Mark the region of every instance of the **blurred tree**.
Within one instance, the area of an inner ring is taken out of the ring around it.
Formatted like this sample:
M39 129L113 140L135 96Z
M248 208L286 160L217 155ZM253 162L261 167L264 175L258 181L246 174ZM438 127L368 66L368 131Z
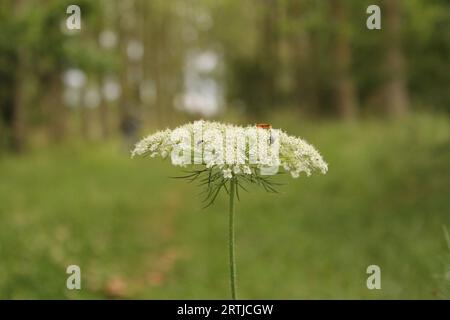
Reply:
M303 110L307 110L311 112L318 111L320 104L318 88L319 80L319 65L317 57L317 39L314 39L314 27L311 23L311 19L315 13L310 2L302 0L296 1L291 1L286 2L286 14L285 31L287 43L293 53L292 56L286 63L286 69L292 70L295 85L293 89L294 103L300 106Z
M273 0L263 0L261 3L261 20L259 29L261 30L260 41L257 56L259 62L261 75L260 76L261 89L259 92L261 103L255 108L251 109L258 114L260 110L269 108L272 109L276 107L277 85L276 87L279 70L279 59L278 55L279 49L279 1Z
M292 80L292 85L289 90L285 92L285 96L290 97L285 100L292 104L299 106L302 110L312 114L319 114L327 112L327 94L328 86L326 83L329 77L328 70L328 58L327 54L328 50L324 50L328 42L330 31L326 23L327 19L327 3L323 2L314 2L307 0L283 0L285 14L282 27L283 33L283 44L289 54L285 55L280 63L284 66L285 72L290 73Z
M121 134L126 140L127 144L131 144L134 139L135 141L138 128L139 96L139 84L141 80L141 76L139 68L140 58L142 47L139 36L139 19L137 5L137 1L134 0L118 1L118 9L121 14L119 22L119 30L121 65L121 69L120 78L122 91L119 112L119 125Z
M28 0L2 0L0 5L0 142L2 147L17 151L23 150L35 129L47 131L49 141L60 142L71 136L73 124L87 137L97 133L104 138L117 133L133 142L140 125L150 118L152 123L160 126L176 121L182 110L188 69L194 63L192 53L215 52L224 75L223 83L227 106L246 116L251 122L264 117L266 112L283 107L319 116L332 115L345 119L368 113L403 115L413 108L437 108L450 110L450 62L450 3L446 0L337 0L323 1L301 0L214 0L172 0L78 0L82 15L82 31L73 33L65 29L66 10L69 0L43 0L39 2ZM78 69L86 76L85 87L69 92L67 84L60 81L68 69ZM382 30L366 29L366 7L371 4L380 4L382 11ZM106 99L99 91L111 79L109 90L113 97Z
M385 87L385 102L384 106L388 114L397 116L404 115L409 110L409 95L406 82L405 57L402 47L403 39L403 34L402 34L404 22L402 12L402 0L384 0L383 5L385 21L384 28L386 36L384 40L385 46L385 74L386 78Z
M448 90L450 82L450 2L446 0L410 0L402 2L405 18L405 22L403 26L403 41L405 44L405 54L408 62L407 77L411 102L416 106L420 108L433 109L438 109L450 111L450 90Z
M0 3L0 26L5 32L0 35L0 77L5 80L3 85L10 89L0 91L0 104L2 111L3 125L7 144L13 151L22 151L26 143L27 137L26 131L37 112L39 105L51 140L60 141L65 137L67 118L67 111L62 101L62 73L65 68L77 62L82 55L75 54L74 46L67 46L72 39L61 32L61 24L65 21L67 1L45 0L43 4L37 6L32 2L22 0L18 1L7 0ZM92 6L86 1L80 1L79 5L83 6L83 17L88 17Z
M337 112L340 117L345 119L352 118L356 115L357 111L356 93L354 84L351 73L352 50L349 41L349 26L347 22L347 8L344 0L331 0L330 13L331 17L330 18L333 29L333 41L330 59L333 64L332 76L334 84L334 94Z
M52 0L44 0L45 5L35 8L28 6L28 10L33 12L34 17L27 17L29 23L27 31L30 35L27 42L29 47L32 51L34 60L33 67L36 76L39 82L39 89L35 98L41 108L46 120L47 131L49 139L54 142L59 142L63 141L66 135L67 127L67 110L62 100L63 85L62 84L62 73L67 62L66 56L64 52L64 36L61 31L61 12L65 13L66 7L60 2Z
M22 1L5 1L0 4L0 21L2 21L2 31L0 34L0 48L1 52L0 77L3 89L1 92L0 103L2 112L3 128L4 134L7 146L12 150L18 152L24 148L25 138L25 108L23 96L24 91L25 69L24 63L26 59L27 52L25 48L14 46L10 39L14 39L20 43L21 29L25 23L23 19L24 9Z

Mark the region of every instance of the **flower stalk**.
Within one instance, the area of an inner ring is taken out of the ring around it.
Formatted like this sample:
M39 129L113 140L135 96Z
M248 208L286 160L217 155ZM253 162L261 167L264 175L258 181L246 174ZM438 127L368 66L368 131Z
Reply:
M235 252L235 229L234 225L235 213L235 207L234 203L235 191L237 181L235 176L234 178L230 179L229 205L229 254L230 276L230 280L231 296L233 300L237 300L236 285L236 273Z

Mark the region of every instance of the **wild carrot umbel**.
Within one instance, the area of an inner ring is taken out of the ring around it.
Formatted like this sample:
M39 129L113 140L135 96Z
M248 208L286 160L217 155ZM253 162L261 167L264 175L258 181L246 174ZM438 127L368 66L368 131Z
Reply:
M204 201L204 207L208 207L213 204L221 191L225 190L229 197L229 262L231 298L237 299L236 278L235 245L235 199L240 200L240 190L247 191L247 184L256 184L268 192L277 192L278 183L271 180L270 176L290 171L291 176L297 179L302 171L308 176L314 171L319 171L324 174L327 172L328 166L319 153L314 147L302 139L287 134L281 130L273 129L269 124L241 127L215 122L197 121L171 130L167 129L156 133L145 138L138 142L132 152L132 156L160 156L165 159L170 155L171 161L173 165L184 167L192 166L184 175L175 178L185 179L191 182L196 181L203 189Z

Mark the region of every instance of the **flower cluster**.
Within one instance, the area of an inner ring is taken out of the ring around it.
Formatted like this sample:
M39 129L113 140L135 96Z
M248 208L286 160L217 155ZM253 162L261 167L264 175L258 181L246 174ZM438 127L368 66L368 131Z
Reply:
M208 169L221 169L224 179L230 179L238 175L268 175L277 174L279 166L291 173L292 177L297 178L303 171L309 176L315 169L325 174L328 166L314 147L302 139L287 134L281 130L254 126L241 127L217 122L210 122L201 120L181 126L173 130L167 129L148 136L137 143L131 156L146 155L151 157L160 156L164 158L171 156L172 164L179 166L185 166L193 164L203 165Z

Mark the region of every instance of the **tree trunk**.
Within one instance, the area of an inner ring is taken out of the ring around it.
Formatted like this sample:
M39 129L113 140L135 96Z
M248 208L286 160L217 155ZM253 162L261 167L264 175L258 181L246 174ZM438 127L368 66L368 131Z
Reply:
M386 49L385 72L387 79L385 86L385 110L388 115L397 116L401 116L407 113L409 108L409 96L405 79L405 58L401 47L402 19L401 5L398 0L385 0L384 3L386 22L383 28L386 34Z
M273 108L275 103L276 81L278 57L278 43L279 45L277 28L278 16L278 11L277 2L274 0L265 0L263 3L263 12L262 31L263 33L261 39L261 63L263 75L261 92L263 105L257 107L264 107Z
M142 41L139 28L140 19L136 1L120 2L119 10L121 11L126 23L121 23L119 31L120 39L120 49L123 66L121 73L120 79L122 91L119 110L119 121L120 131L124 139L126 148L130 148L134 143L137 138L137 134L139 127L139 87L142 79L141 78L142 65L140 59L132 58L129 54L129 46L131 41Z
M23 151L25 144L25 99L23 87L25 75L25 65L26 61L25 56L26 52L19 46L16 50L16 66L12 89L13 90L12 95L11 126L11 133L10 146L12 151L19 152ZM17 17L21 15L22 7L22 1L18 0L14 2L14 11Z
M25 144L25 99L23 89L23 70L21 55L22 54L18 53L18 61L14 83L13 90L13 95L11 132L11 141L10 146L12 151L19 152L23 151Z
M346 29L346 11L344 1L340 0L331 0L331 11L333 26L334 38L331 59L333 63L334 93L336 104L336 110L339 117L346 119L353 118L357 112L357 102L353 79L352 79L350 70L351 58L351 50Z
M292 57L287 64L287 68L293 68L295 85L295 96L296 102L300 108L309 112L320 112L320 108L318 88L318 74L319 67L317 63L317 45L313 40L310 29L305 28L305 23L303 15L308 9L306 1L290 1L287 10L287 15L290 23L296 21L295 30L289 40L293 53Z
M85 87L81 89L81 102L79 106L79 113L80 129L81 137L86 140L89 140L91 136L90 115L89 116L90 111L87 106L85 102L86 90L88 89Z
M110 136L111 132L110 127L110 123L109 106L106 100L102 98L99 108L101 130L101 133L102 139L107 140Z
M65 106L62 100L62 90L61 73L58 71L49 81L48 86L43 86L46 93L43 100L44 106L47 111L47 116L49 120L48 128L48 132L49 140L56 143L61 143L65 137L66 133L67 119L67 111Z

